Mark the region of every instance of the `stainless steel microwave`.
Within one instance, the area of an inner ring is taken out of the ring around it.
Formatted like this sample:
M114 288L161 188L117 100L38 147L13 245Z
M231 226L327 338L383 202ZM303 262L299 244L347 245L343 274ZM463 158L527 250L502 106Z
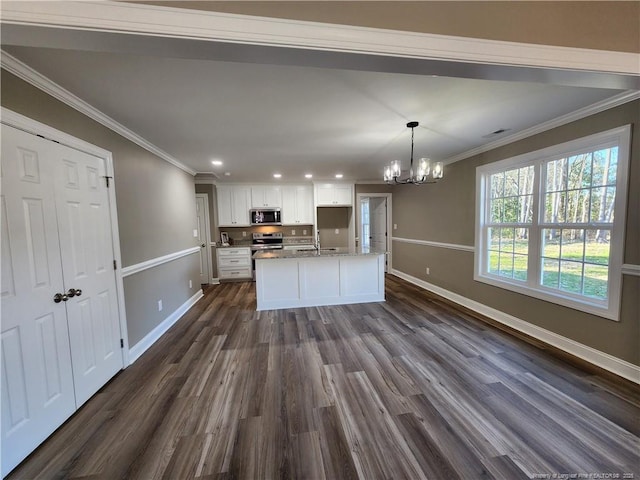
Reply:
M271 208L267 209L250 209L250 217L251 225L281 225L281 212L279 208Z

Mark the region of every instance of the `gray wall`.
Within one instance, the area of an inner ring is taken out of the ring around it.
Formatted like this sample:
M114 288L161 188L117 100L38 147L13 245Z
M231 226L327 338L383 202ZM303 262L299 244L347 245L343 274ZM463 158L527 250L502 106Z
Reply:
M393 222L399 225L393 236L474 246L475 224L475 170L478 166L623 125L633 124L624 263L640 265L640 139L636 131L640 126L640 102L636 101L470 158L445 167L445 178L439 183L420 187L398 186L393 188ZM512 315L526 321L634 364L640 366L640 301L640 277L623 275L622 305L620 322L616 322L488 285L473 280L473 253L447 249L393 242L393 267L398 270ZM424 269L430 267L430 275L426 276Z
M1 78L1 102L2 106L112 152L114 165L118 223L123 266L128 266L198 245L192 231L197 226L193 177L75 110L2 69ZM132 275L125 279L125 293L129 341L131 347L200 288L197 254L184 259ZM158 313L157 302L163 298L164 310ZM192 280L193 287L189 290L188 281Z
M322 248L349 247L349 224L352 213L355 208L347 207L317 207L317 226L320 237L320 243ZM336 229L338 232L336 235Z

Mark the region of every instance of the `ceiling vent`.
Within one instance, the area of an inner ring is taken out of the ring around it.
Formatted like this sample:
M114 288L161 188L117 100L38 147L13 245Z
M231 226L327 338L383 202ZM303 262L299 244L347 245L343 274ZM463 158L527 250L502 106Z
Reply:
M510 129L501 128L497 130L486 135L482 136L482 138L493 138L497 136L499 136L507 132L511 131L511 129Z

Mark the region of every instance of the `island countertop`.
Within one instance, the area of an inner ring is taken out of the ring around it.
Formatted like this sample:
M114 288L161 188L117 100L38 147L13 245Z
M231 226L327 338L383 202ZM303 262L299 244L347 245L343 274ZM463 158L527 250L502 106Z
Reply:
M272 259L303 258L327 257L350 256L380 255L387 253L383 251L377 251L367 247L345 248L321 248L318 250L311 246L307 248L295 250L280 250L258 251L253 255L253 259L257 260Z

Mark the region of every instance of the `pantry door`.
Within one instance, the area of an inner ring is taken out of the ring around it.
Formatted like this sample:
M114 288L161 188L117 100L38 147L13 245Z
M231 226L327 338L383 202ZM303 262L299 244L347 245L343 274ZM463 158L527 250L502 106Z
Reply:
M56 206L65 289L69 297L66 303L76 399L78 408L96 392L123 367L114 265L114 255L112 243L105 160L62 145L55 145L56 176L55 181Z
M1 261L2 265L1 290L2 435L1 439L2 473L3 477L76 410L66 309L65 302L54 302L54 295L64 293L64 288L53 181L55 164L49 150L52 143L37 137L3 125L1 155Z

